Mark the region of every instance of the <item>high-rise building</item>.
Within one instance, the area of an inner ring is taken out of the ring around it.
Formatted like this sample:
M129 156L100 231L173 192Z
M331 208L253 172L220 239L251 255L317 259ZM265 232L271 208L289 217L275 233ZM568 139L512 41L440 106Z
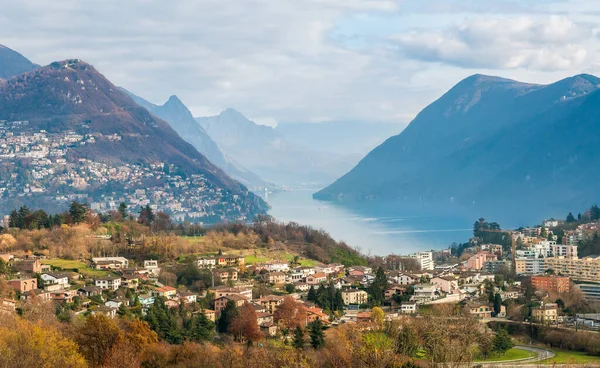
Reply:
M431 252L418 252L411 255L409 256L412 258L416 259L421 268L421 270L434 270L435 266L435 264L433 260L433 253Z

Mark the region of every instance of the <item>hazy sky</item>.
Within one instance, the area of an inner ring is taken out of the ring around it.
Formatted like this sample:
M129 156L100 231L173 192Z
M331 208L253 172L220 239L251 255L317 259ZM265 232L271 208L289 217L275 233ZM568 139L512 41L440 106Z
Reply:
M155 103L162 103L175 93L199 116L214 114L231 106L258 122L268 124L287 121L362 120L408 122L422 109L463 78L474 73L492 74L532 82L545 83L583 72L600 74L599 39L600 1L593 0L195 0L0 0L0 43L18 51L39 64L76 57L92 63L113 82Z

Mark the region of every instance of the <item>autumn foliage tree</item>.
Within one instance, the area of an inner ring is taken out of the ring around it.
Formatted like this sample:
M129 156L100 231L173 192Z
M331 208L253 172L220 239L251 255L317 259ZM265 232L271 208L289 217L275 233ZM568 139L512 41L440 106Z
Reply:
M251 304L246 303L239 309L239 313L232 321L229 330L237 341L243 341L254 342L260 340L263 336L258 326L256 312Z
M301 303L297 302L294 298L287 296L274 312L274 320L283 328L291 330L299 326L302 327L306 326L307 314L307 308Z

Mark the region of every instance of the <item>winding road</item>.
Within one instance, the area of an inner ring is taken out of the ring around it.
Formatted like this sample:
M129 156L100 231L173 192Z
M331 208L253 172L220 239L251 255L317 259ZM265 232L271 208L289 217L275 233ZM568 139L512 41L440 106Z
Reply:
M523 363L531 363L538 362L552 358L556 355L553 351L546 349L537 347L522 345L518 345L513 348L531 352L537 355L534 357L526 358L514 360L481 362L480 365L485 366L489 366L510 365L516 363L522 364Z

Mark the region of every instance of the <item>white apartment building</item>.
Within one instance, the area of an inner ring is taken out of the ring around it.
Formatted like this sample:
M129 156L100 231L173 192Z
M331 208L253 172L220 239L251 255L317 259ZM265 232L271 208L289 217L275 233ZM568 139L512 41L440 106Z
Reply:
M433 253L431 252L416 252L418 253L411 254L409 257L416 259L421 268L421 270L434 270L435 266L435 264L433 260Z

